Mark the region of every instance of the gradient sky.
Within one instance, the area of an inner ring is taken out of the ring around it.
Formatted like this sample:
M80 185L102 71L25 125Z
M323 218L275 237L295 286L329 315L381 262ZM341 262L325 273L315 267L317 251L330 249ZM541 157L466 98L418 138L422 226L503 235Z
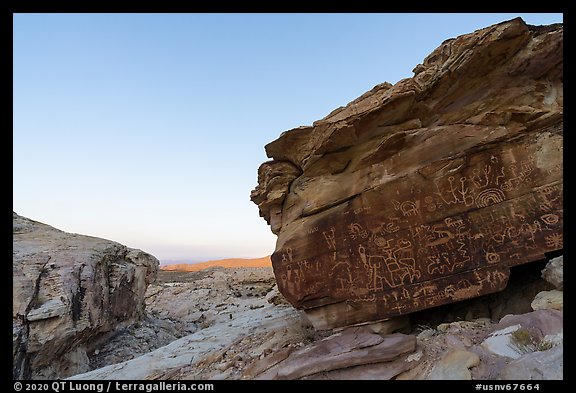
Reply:
M445 40L518 16L535 25L563 22L562 14L15 14L13 44L13 208L16 213L66 231L101 237L150 252L161 260L259 257L273 252L276 239L248 196L257 183L257 169L267 158L263 147L287 129L310 124L383 82L393 83L413 75L412 69Z

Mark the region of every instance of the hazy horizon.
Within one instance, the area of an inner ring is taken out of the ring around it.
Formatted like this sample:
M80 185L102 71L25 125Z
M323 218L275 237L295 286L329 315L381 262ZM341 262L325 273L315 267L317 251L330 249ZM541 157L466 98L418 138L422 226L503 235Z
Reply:
M531 25L562 23L562 14L237 14L49 14L15 13L13 23L13 210L21 215L65 231L104 238L147 251L162 261L205 260L232 258L259 258L273 253L276 239L248 196L257 183L258 165L268 160L263 147L288 129L309 125L381 83L393 83L412 76L414 67L447 39L520 16Z
M247 260L260 259L268 256L269 255L264 255L260 257L218 257L192 258L163 259L159 259L161 266L165 265L180 264L194 264L208 262L226 260Z

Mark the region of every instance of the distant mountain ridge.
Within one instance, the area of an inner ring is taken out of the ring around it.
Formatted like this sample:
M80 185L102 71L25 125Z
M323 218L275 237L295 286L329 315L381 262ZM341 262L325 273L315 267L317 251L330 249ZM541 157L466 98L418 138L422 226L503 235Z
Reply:
M215 267L217 266L227 268L250 267L272 267L270 256L266 256L261 258L255 258L251 259L247 258L234 258L215 260L197 263L188 263L172 264L160 266L160 269L166 271L187 271L189 272L202 270L211 267Z

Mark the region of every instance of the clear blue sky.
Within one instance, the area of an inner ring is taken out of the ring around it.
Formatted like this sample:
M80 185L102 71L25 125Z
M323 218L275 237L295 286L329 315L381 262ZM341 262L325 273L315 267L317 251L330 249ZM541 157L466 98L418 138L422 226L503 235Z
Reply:
M282 131L309 124L382 82L394 82L413 75L411 70L444 40L519 16L532 25L562 22L562 14L14 14L13 135L13 208L17 213L70 232L99 236L150 252L162 260L226 257L258 257L272 253L276 239L248 197L256 184L258 166L266 160L264 145L277 138Z

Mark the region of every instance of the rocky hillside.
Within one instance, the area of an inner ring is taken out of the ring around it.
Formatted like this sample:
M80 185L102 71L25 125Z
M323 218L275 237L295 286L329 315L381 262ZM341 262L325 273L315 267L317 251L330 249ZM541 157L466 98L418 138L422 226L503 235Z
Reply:
M150 286L146 296L148 317L140 323L127 329L100 348L95 370L71 377L77 380L106 379L230 379L517 379L563 379L563 315L562 290L562 257L550 261L542 274L543 263L514 269L509 287L503 292L412 314L402 320L315 332L304 313L291 307L273 287L274 277L271 269L242 268L238 269L211 268L198 272L160 272L158 281ZM541 275L555 283L546 282Z
M196 272L159 271L142 296L137 294L150 280L139 281L138 265L129 265L133 251L106 240L65 233L48 226L14 215L14 302L14 375L25 370L25 377L37 379L64 377L80 380L105 379L484 379L563 379L563 258L559 257L548 262L515 267L506 291L412 314L408 317L342 329L314 330L305 314L289 305L277 289L272 268L230 268L214 267ZM48 253L56 262L37 273L32 299L25 297L24 279L19 272L33 272L42 253ZM91 276L82 269L78 280L55 286L55 278L66 277L66 271L83 264L101 272ZM66 293L73 298L84 291L79 314L70 309L52 307L58 302L66 305ZM116 297L112 305L109 293L119 290L118 284L131 285L120 303ZM125 275L111 275L104 281L96 279L106 269L110 273L126 261ZM157 261L142 253L139 260L149 260L152 275ZM28 313L17 312L28 301ZM127 310L119 311L124 304L133 305ZM93 286L74 286L90 281ZM74 315L80 316L74 325Z
M384 319L503 290L507 285L511 267L544 259L546 254L563 249L563 25L529 26L518 18L445 41L414 68L414 76L392 84L384 83L311 125L287 131L265 147L270 160L258 169L258 185L250 196L278 238L272 261L280 291L296 308L304 310L319 330Z
M13 378L48 379L64 378L90 369L88 356L99 343L107 341L114 332L139 320L145 309L144 295L149 283L155 279L159 263L156 258L140 250L131 249L115 242L103 239L64 232L47 225L23 217L13 213Z

